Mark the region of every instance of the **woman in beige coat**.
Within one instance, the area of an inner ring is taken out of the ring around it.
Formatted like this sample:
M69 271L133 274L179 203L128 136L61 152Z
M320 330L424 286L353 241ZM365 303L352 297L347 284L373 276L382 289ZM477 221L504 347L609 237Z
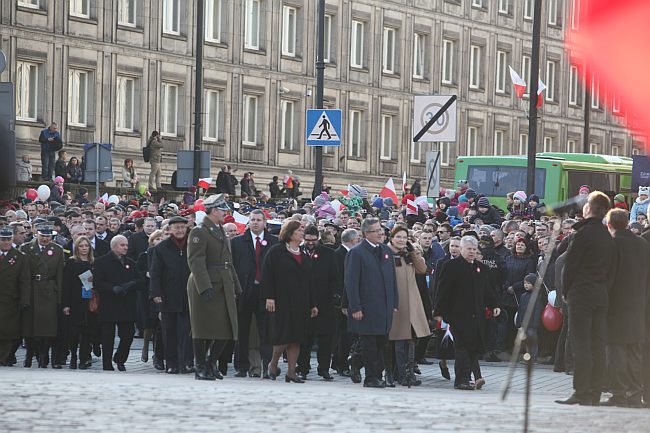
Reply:
M415 338L427 337L431 333L416 281L416 274L426 274L427 267L420 250L415 248L408 240L408 229L403 226L396 226L390 233L389 247L393 251L396 269L396 277L399 299L399 310L394 312L391 329L389 333L390 347L394 347L394 357L395 361L393 371L387 371L387 378L391 378L393 372L397 372L398 384L418 386L422 382L417 380L413 372L414 360ZM387 380L388 386L393 380ZM387 359L392 358L392 354Z

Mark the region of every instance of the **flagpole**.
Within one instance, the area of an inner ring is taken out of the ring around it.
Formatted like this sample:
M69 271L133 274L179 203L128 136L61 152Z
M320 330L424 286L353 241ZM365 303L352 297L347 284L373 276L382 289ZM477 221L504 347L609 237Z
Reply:
M538 111L537 106L538 98L541 97L538 93L539 75L539 60L540 42L541 20L541 0L535 0L534 8L531 62L531 73L529 85L529 127L528 144L527 167L527 192L530 195L535 193L536 149L537 129L537 123Z

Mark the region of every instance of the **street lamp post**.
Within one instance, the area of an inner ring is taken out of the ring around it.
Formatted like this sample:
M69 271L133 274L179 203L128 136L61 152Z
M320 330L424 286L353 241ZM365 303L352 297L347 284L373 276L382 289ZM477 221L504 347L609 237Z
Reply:
M324 38L325 16L325 0L319 0L318 7L318 32L317 51L316 70L317 74L316 105L316 109L323 109L324 95L324 73L325 69L324 54ZM322 146L315 146L314 150L315 166L315 184L314 191L315 195L319 195L322 191L323 178L322 157Z
M196 35L195 68L195 102L194 111L195 119L194 142L193 148L194 152L193 184L197 185L200 176L202 129L202 105L203 83L203 70L202 66L203 62L204 23L204 0L198 0L196 12Z
M541 26L541 0L535 0L534 6L532 46L531 59L531 71L529 87L529 127L528 144L527 167L527 191L529 195L535 193L536 152L537 134L537 108L538 96L539 66L540 36Z

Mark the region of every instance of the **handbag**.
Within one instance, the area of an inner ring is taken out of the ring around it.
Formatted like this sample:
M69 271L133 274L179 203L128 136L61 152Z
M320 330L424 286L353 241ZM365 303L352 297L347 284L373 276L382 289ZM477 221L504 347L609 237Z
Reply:
M92 295L88 303L88 310L93 313L97 313L99 306L99 299L98 295L95 290L92 290Z
M151 150L149 146L147 144L147 146L142 148L143 159L145 163L150 161L151 154Z

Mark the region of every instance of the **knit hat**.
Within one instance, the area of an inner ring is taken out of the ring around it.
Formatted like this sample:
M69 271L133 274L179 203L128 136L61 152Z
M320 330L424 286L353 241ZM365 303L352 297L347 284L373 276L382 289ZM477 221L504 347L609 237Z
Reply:
M458 199L459 202L467 202L468 200L465 194L461 195L460 195Z
M530 273L525 276L524 281L534 285L537 279L537 274L533 273Z
M527 196L525 192L523 191L518 191L514 193L513 198L513 199L517 199L523 203L525 203L527 199Z
M459 213L458 207L456 206L451 206L447 211L448 216L455 218L457 218Z
M485 197L480 197L478 200L477 205L478 203L478 207L488 208L490 205L489 200Z
M60 176L56 176L54 180L54 183L64 183L64 178Z
M465 195L467 199L477 198L477 194L473 189L469 188L465 191Z
M535 194L531 194L528 198L529 202L532 201L536 202L534 203L538 203L540 202L539 197Z
M363 198L367 197L367 190L359 185L354 184L349 186L348 190L350 195L353 196L358 196Z
M579 189L578 193L581 194L583 193L583 191L587 193L585 194L590 194L591 192L591 187L587 185L582 185Z
M638 193L639 196L643 195L650 196L650 187L646 186L639 186Z
M394 202L392 198L388 197L385 197L383 201L385 206L390 207L394 206Z
M380 209L384 206L384 202L382 198L381 197L377 197L372 203L372 207L374 207Z
M625 202L625 197L624 195L619 193L614 196L614 202L617 203L621 203Z

